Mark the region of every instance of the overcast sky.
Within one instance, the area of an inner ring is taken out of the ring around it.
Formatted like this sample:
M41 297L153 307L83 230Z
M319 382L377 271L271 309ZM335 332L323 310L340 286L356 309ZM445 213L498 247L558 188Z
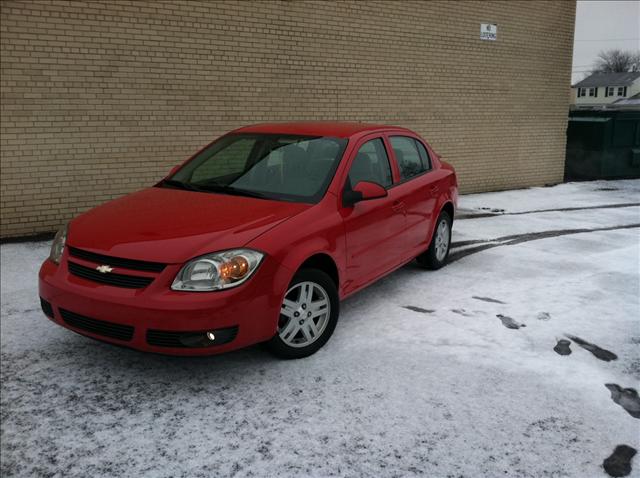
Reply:
M600 51L609 49L640 50L640 0L605 1L593 0L579 0L577 4L574 43L572 84L584 78Z

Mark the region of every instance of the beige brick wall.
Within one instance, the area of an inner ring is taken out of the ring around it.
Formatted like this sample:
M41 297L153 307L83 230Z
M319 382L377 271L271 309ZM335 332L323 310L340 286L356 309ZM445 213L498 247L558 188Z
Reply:
M310 119L382 122L409 127L423 135L441 155L457 167L463 192L513 188L561 181L563 173L575 2L457 2L363 1L331 2L265 1L257 2L1 1L1 236L8 237L50 231L69 218L101 202L154 183L172 167L213 138L233 128L255 122ZM498 23L498 42L479 41L481 22Z

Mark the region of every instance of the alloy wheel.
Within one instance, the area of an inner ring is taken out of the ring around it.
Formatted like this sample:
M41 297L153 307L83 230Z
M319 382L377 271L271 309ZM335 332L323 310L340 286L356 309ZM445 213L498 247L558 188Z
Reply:
M444 219L442 219L439 224L436 233L435 242L435 253L437 261L443 261L447 254L449 246L450 240L450 232L448 222Z
M317 283L309 281L304 281L294 285L286 292L281 309L277 332L281 340L290 346L296 348L305 347L315 342L323 333L329 321L331 310L329 296L325 289Z

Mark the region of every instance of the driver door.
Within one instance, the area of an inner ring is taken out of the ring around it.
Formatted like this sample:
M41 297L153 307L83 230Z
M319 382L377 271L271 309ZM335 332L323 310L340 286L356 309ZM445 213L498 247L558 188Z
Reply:
M340 205L345 228L347 258L346 269L345 293L349 293L362 287L389 271L401 265L406 247L406 218L405 207L393 185L393 175L385 143L382 137L370 137L363 140L352 157L348 177L344 186L347 190L355 186L360 181L369 181L379 184L387 189L387 197L361 201L351 206Z

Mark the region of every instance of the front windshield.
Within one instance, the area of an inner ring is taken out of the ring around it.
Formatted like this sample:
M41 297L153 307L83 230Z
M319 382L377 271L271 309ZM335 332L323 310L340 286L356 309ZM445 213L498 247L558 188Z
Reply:
M161 185L179 187L201 191L246 195L271 199L305 202L317 202L324 194L332 178L347 143L345 139L326 137L318 137L266 134L236 134L225 136L202 151Z

